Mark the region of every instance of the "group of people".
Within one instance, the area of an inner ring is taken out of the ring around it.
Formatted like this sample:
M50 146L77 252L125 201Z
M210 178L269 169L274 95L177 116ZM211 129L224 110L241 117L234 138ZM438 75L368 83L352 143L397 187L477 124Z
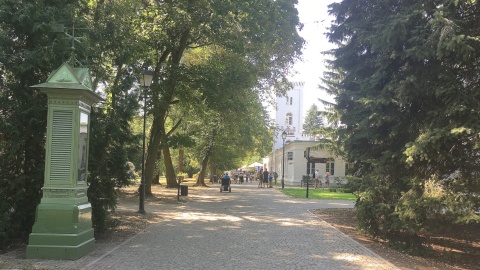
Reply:
M273 188L272 184L273 180L273 174L270 174L267 169L263 170L262 168L258 173L256 178L259 182L258 187L261 188L259 187ZM241 184L245 181L244 180L248 183L249 179L252 183L253 182L254 174L251 174L247 173L245 175L242 173L238 174L234 174L232 178L236 184L237 182ZM229 173L225 173L222 177L222 179L228 179L229 182L231 182L231 177L227 174Z
M236 183L244 184L244 180L247 184L249 180L252 181L253 181L253 174L245 173L244 175L242 171L241 173L235 173L233 176L232 174L233 180ZM231 177L227 174L229 173L225 173L222 177L222 179L227 179L230 181L231 181ZM219 181L220 183L220 180Z
M244 184L244 180L247 184L249 180L252 181L253 177L253 175L252 175L247 172L245 174L242 172L238 173L235 173L233 177L234 177L235 184L236 183Z
M323 183L321 179L321 176L318 170L319 169L317 169L314 174L315 186L315 188L329 187L329 181L330 173L327 171L325 175L325 182Z
M258 176L259 182L258 187L261 188L265 188L265 187L269 188L273 188L272 184L273 178L273 174L269 174L268 169L263 170L262 168L259 172L259 178Z
M258 173L257 178L258 182L258 188L273 188L272 184L273 180L273 174L268 172L268 169L261 169ZM330 173L327 171L324 178L326 182L322 182L322 178L320 174L318 169L314 172L315 188L329 187ZM252 183L255 174L246 173L245 176L242 171L240 174L236 173L233 177L236 184L238 181L241 185L245 179L248 184L249 179ZM226 172L222 178L230 180L230 176Z

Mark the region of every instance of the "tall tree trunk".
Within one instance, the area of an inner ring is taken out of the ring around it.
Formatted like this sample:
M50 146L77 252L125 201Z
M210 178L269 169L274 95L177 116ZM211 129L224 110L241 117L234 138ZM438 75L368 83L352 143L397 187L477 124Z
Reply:
M201 163L201 168L195 186L206 186L204 179L204 176L206 171L208 167L208 161L210 156L211 150L211 148L209 148L205 153L205 154Z
M154 118L150 132L150 138L147 149L145 165L145 195L149 196L153 195L152 192L151 186L154 175L154 171L157 158L158 154L159 147L160 149L162 128L164 123L161 120L164 113L163 113L158 116L154 116Z
M182 148L179 149L178 160L178 173L179 173L183 172L183 168L184 154L184 149Z
M208 167L208 162L211 154L213 150L215 139L216 141L216 128L214 128L208 144L206 147L204 156L201 163L201 167L199 175L197 179L196 186L206 186L204 179L205 173Z
M177 181L176 181L174 169L170 153L170 151L169 147L165 144L162 148L164 158L163 158L166 169L166 174L167 188L171 188L179 186L178 185Z
M214 158L210 158L210 181L211 183L215 183L215 179L216 180L214 176L215 176L215 165L213 159Z
M160 148L158 152L157 153L159 162L156 162L155 165L156 165L154 170L155 172L155 174L152 180L152 184L162 185L160 184L161 168L161 145Z

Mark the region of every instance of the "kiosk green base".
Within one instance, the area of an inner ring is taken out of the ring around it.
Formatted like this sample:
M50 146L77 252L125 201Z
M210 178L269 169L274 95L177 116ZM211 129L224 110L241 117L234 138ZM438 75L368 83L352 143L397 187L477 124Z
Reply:
M32 229L32 232L29 237L29 243L26 250L26 259L47 259L76 260L87 254L93 250L95 241L91 220L91 206L89 203L81 205L51 204L40 204L37 209L36 221Z

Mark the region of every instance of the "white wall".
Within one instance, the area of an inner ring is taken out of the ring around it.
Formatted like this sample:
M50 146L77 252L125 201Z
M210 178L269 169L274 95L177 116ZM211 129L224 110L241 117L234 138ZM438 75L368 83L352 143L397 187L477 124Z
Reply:
M283 141L281 135L284 130L290 130L289 134L287 137L286 142L290 141L299 140L302 138L303 128L302 130L304 116L303 113L303 100L304 82L294 82L294 89L287 92L287 97L277 97L276 100L275 123L278 129L278 134L274 134L274 150L278 149L282 147ZM286 122L286 116L288 113L292 113L292 124L288 125ZM290 98L293 101L290 104Z
M318 142L310 141L295 141L285 145L285 185L290 185L299 186L303 175L307 175L307 161L304 155L304 151L309 147L317 146ZM333 184L333 177L338 176L345 176L345 161L340 157L338 157L325 150L319 150L315 152L316 157L330 158L334 160L335 168L335 174L331 177L330 183ZM277 182L281 180L282 174L282 148L281 148L274 151L267 160L272 162L268 164L269 168L273 168L279 175ZM326 163L315 163L315 169L319 169L320 174L324 176L326 172ZM288 160L288 152L293 152L293 160ZM312 176L314 172L310 172L310 176Z

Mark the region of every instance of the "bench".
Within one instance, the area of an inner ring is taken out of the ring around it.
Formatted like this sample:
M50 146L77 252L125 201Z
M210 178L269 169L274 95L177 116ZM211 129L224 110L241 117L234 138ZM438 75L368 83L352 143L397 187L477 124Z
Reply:
M313 187L315 185L315 181L314 179L310 179L306 180L307 179L302 179L301 182L301 187L306 186L307 182L308 182L309 187Z

